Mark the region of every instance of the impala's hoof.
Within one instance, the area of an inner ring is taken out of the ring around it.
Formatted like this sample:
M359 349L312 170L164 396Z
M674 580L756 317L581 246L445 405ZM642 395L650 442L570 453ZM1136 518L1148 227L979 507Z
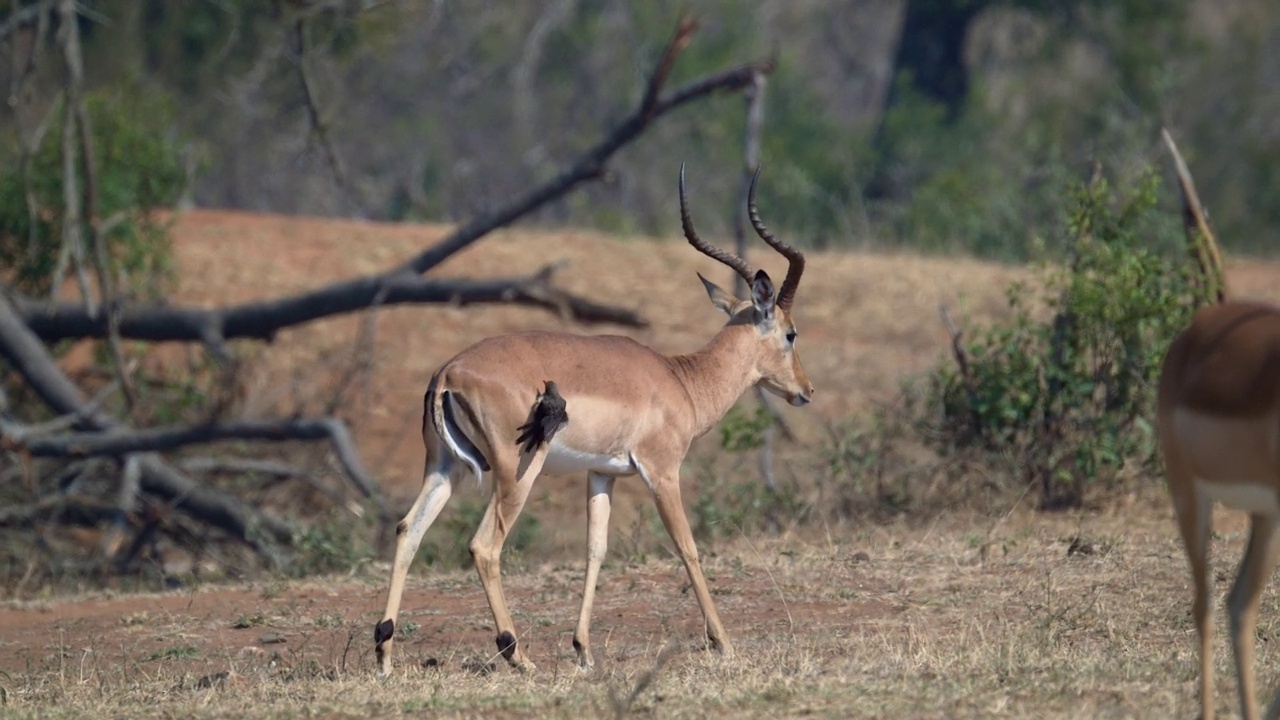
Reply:
M502 631L495 640L499 651L511 666L522 672L529 672L536 669L536 664L524 657L518 648L518 642L514 634L509 631Z
M376 625L374 634L375 644L380 646L386 641L393 638L395 628L395 624L393 620L389 619L385 619Z
M577 670L582 673L590 673L594 667L594 662L590 650L585 646L575 637L571 643L578 657L578 663Z
M731 658L734 653L732 646L728 641L720 640L708 635L708 649L715 651L719 655L726 658Z
M506 660L510 663L514 663L517 649L517 640L511 632L507 631L503 631L496 637L496 643L499 651Z

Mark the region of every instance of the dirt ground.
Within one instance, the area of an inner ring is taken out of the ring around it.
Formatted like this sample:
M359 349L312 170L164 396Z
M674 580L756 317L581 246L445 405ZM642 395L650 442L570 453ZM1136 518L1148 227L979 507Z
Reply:
M540 670L519 676L496 659L491 619L474 572L456 571L411 574L396 657L400 673L384 683L372 679L372 629L384 605L387 562L356 565L345 575L307 580L185 587L165 593L9 601L0 606L0 715L18 717L358 717L428 714L450 717L704 717L716 712L735 717L1193 717L1196 711L1194 647L1186 564L1160 487L1104 512L1044 515L1016 502L996 518L955 513L923 521L844 525L760 540L741 537L704 549L704 566L737 653L727 660L699 650L700 620L681 565L672 555L647 556L615 541L601 581L592 629L599 668L589 675L575 672L570 642L583 575L578 558L507 568L504 581L523 641ZM1027 271L966 260L863 253L813 254L796 302L802 357L818 392L812 408L783 410L800 431L799 454L831 423L894 397L900 380L933 362L949 341L936 308L946 302L965 323L1000 316L1005 285ZM387 267L442 236L444 228L198 211L182 214L176 226L180 302L210 304L268 297ZM452 259L440 273L481 277L514 274L567 257L560 283L599 300L639 308L654 327L629 334L668 353L694 350L720 323L693 271L727 282L727 272L676 242L610 238L583 232L503 232ZM509 329L566 327L546 312L508 308L399 307L378 312L372 372L357 398L344 407L362 452L399 508L406 506L420 479L419 397L433 368L472 341ZM285 332L255 364L243 405L248 413L311 407L327 398L314 375L349 360L361 320L345 317ZM544 525L581 543L580 480L547 479L529 503ZM1230 276L1235 294L1280 299L1280 265L1233 263ZM1215 551L1218 589L1224 591L1243 541L1243 518L1220 513ZM1260 687L1272 686L1277 604L1267 599L1259 632ZM1218 633L1218 706L1228 712L1235 694L1223 632ZM631 486L619 490L614 527L627 527L644 496ZM159 349L148 362L175 363L199 349L176 345ZM751 257L781 277L782 263L759 252Z
M811 537L741 538L704 553L705 568L736 653L729 659L700 649L700 618L676 558L611 555L603 573L592 623L596 670L578 673L570 644L582 579L579 562L556 563L508 570L505 584L521 637L539 669L524 676L506 667L496 653L487 606L473 572L457 571L411 575L395 657L398 672L386 682L374 678L371 632L384 602L385 562L358 567L346 575L300 581L188 588L160 594L119 596L103 593L67 599L5 603L0 614L0 692L6 717L383 717L425 714L441 717L801 717L934 718L979 717L1077 718L1190 717L1195 716L1195 647L1185 562L1164 496L1152 491L1104 513L1041 515L1016 506L1002 517L949 515L921 524L902 522L835 527ZM1246 532L1241 516L1219 514L1215 547L1217 595L1225 593ZM1277 602L1267 596L1258 633L1261 687L1271 687L1276 660ZM1235 688L1219 614L1217 704L1229 716Z

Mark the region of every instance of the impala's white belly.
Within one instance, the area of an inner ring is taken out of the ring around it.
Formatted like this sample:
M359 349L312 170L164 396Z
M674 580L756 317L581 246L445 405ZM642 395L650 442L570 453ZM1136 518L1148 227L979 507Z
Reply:
M1207 497L1221 503L1225 506L1253 514L1262 514L1273 515L1280 514L1280 496L1275 487L1244 483L1232 484L1219 484L1197 481L1197 489Z
M1228 507L1252 513L1280 514L1280 420L1270 416L1260 418L1234 419L1206 415L1183 409L1174 412L1174 429L1179 441L1180 453L1196 480L1196 488L1203 495Z
M596 472L609 475L630 475L636 472L627 453L611 454L602 454L579 450L566 445L558 434L552 440L542 470L544 474L563 475L585 472Z

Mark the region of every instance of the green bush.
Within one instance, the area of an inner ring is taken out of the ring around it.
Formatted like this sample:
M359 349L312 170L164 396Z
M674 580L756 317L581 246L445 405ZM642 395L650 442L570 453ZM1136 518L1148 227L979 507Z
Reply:
M727 465L721 465L725 460L707 462L697 470L698 488L690 507L691 525L696 538L703 541L779 530L784 522L803 522L808 512L793 482L771 487L760 479L758 469L752 461L766 444L766 434L777 422L769 409L758 403L749 411L740 403L731 408L719 424L720 444L727 457Z
M154 290L152 283L167 274L171 256L169 242L164 227L151 212L175 204L183 188L184 176L177 145L169 136L168 110L163 102L146 93L103 92L85 98L92 127L96 164L99 217L109 228L104 237L112 277L134 291ZM34 218L28 207L25 184L19 163L11 159L0 171L0 266L17 288L30 292L47 293L61 247L65 207L63 191L62 114L51 125L29 163L30 186L35 204ZM83 189L83 174L76 183ZM88 238L87 224L83 237Z
M1147 463L1155 458L1155 444L1150 419L1154 411L1154 388L1165 348L1197 306L1195 269L1185 254L1167 251L1180 243L1176 216L1156 211L1158 180L1150 173L1122 198L1102 179L1074 191L1068 230L1076 239L1069 263L1047 266L1039 294L1029 284L1014 284L1007 290L1011 320L977 330L962 347L967 358L967 372L946 361L930 375L942 421L934 436L947 451L974 446L1011 459L1043 487L1043 504L1054 506L1079 504L1087 483L1109 481L1127 463Z

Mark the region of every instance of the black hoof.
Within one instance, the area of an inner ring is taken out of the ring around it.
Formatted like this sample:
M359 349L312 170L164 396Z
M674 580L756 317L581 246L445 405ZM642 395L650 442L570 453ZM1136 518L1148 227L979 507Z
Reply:
M503 631L497 636L496 641L497 646L503 657L510 663L515 655L517 641L514 635L508 631Z

